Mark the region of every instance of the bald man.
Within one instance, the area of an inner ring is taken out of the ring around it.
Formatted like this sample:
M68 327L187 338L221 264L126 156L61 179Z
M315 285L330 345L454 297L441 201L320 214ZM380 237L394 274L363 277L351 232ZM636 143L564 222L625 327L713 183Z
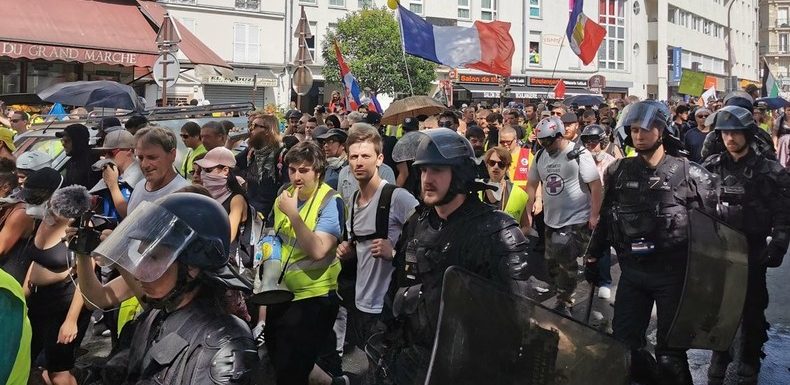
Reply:
M508 171L508 175L510 180L513 184L526 190L528 175L528 169L532 155L529 149L521 147L517 137L516 130L511 126L505 126L499 133L499 145L509 151L513 160L510 164Z

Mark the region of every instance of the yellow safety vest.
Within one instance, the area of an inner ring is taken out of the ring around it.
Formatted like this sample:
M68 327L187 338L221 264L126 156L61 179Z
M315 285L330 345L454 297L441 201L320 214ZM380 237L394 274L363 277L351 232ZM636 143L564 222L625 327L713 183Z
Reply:
M281 254L284 266L288 260L283 282L294 295L294 301L315 297L324 296L337 289L337 279L341 269L340 261L335 257L335 247L331 249L326 257L320 260L314 260L299 248L295 233L289 219L278 207L279 197L274 201L274 227L282 241ZM313 197L303 204L299 211L299 215L310 230L315 231L319 214L324 207L341 196L325 183L321 183ZM293 187L288 187L289 192L293 192Z
M507 200L503 211L515 219L518 224L525 210L528 199L528 195L527 192L520 188L514 188L514 184L507 180L506 184L508 189L507 194ZM480 198L485 201L484 198L485 191L480 191Z
M19 338L19 346L15 349L11 351L11 341L4 341L1 343L4 347L2 357L11 359L10 354L16 353L13 361L0 362L0 384L13 385L27 385L31 362L31 345L32 331L30 322L27 316L27 308L24 295L21 286L11 275L0 269L0 290L4 290L10 292L15 298L10 299L15 302L18 298L18 303L12 304L10 309L4 306L0 308L4 313L4 317L14 317L15 321L20 321L18 317L22 317L22 321L21 325L22 329L19 337L14 336L14 339ZM5 324L1 327L8 328L12 326ZM6 331L16 334L14 330L8 330ZM9 356L5 357L7 353Z
M119 311L117 323L117 332L120 336L120 334L125 325L133 320L141 313L143 309L137 298L133 296L133 297L126 300L122 302L119 308Z

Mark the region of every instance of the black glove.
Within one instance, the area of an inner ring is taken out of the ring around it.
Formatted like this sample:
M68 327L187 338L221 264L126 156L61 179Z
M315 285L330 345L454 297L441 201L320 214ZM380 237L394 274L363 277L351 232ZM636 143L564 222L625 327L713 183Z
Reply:
M763 252L761 261L763 265L773 268L778 267L782 264L784 256L787 251L786 247L785 247L778 242L772 240Z
M585 257L585 270L584 272L586 281L595 287L600 286L601 277L599 268L598 259L592 259L588 257Z

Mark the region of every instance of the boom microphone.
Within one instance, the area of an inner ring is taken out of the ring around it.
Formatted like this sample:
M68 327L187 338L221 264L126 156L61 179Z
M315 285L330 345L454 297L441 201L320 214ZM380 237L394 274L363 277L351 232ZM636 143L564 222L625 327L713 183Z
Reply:
M86 188L80 185L73 185L56 190L52 195L50 202L50 208L54 213L63 218L80 218L83 214L91 209L91 197Z

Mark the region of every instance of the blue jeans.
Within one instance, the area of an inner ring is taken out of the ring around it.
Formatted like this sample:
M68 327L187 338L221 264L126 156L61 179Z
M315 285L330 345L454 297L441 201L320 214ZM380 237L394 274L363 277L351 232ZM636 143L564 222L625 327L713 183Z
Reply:
M605 287L610 287L612 283L611 268L611 251L612 250L608 249L603 252L599 259L598 264L601 279L600 280L600 286Z

